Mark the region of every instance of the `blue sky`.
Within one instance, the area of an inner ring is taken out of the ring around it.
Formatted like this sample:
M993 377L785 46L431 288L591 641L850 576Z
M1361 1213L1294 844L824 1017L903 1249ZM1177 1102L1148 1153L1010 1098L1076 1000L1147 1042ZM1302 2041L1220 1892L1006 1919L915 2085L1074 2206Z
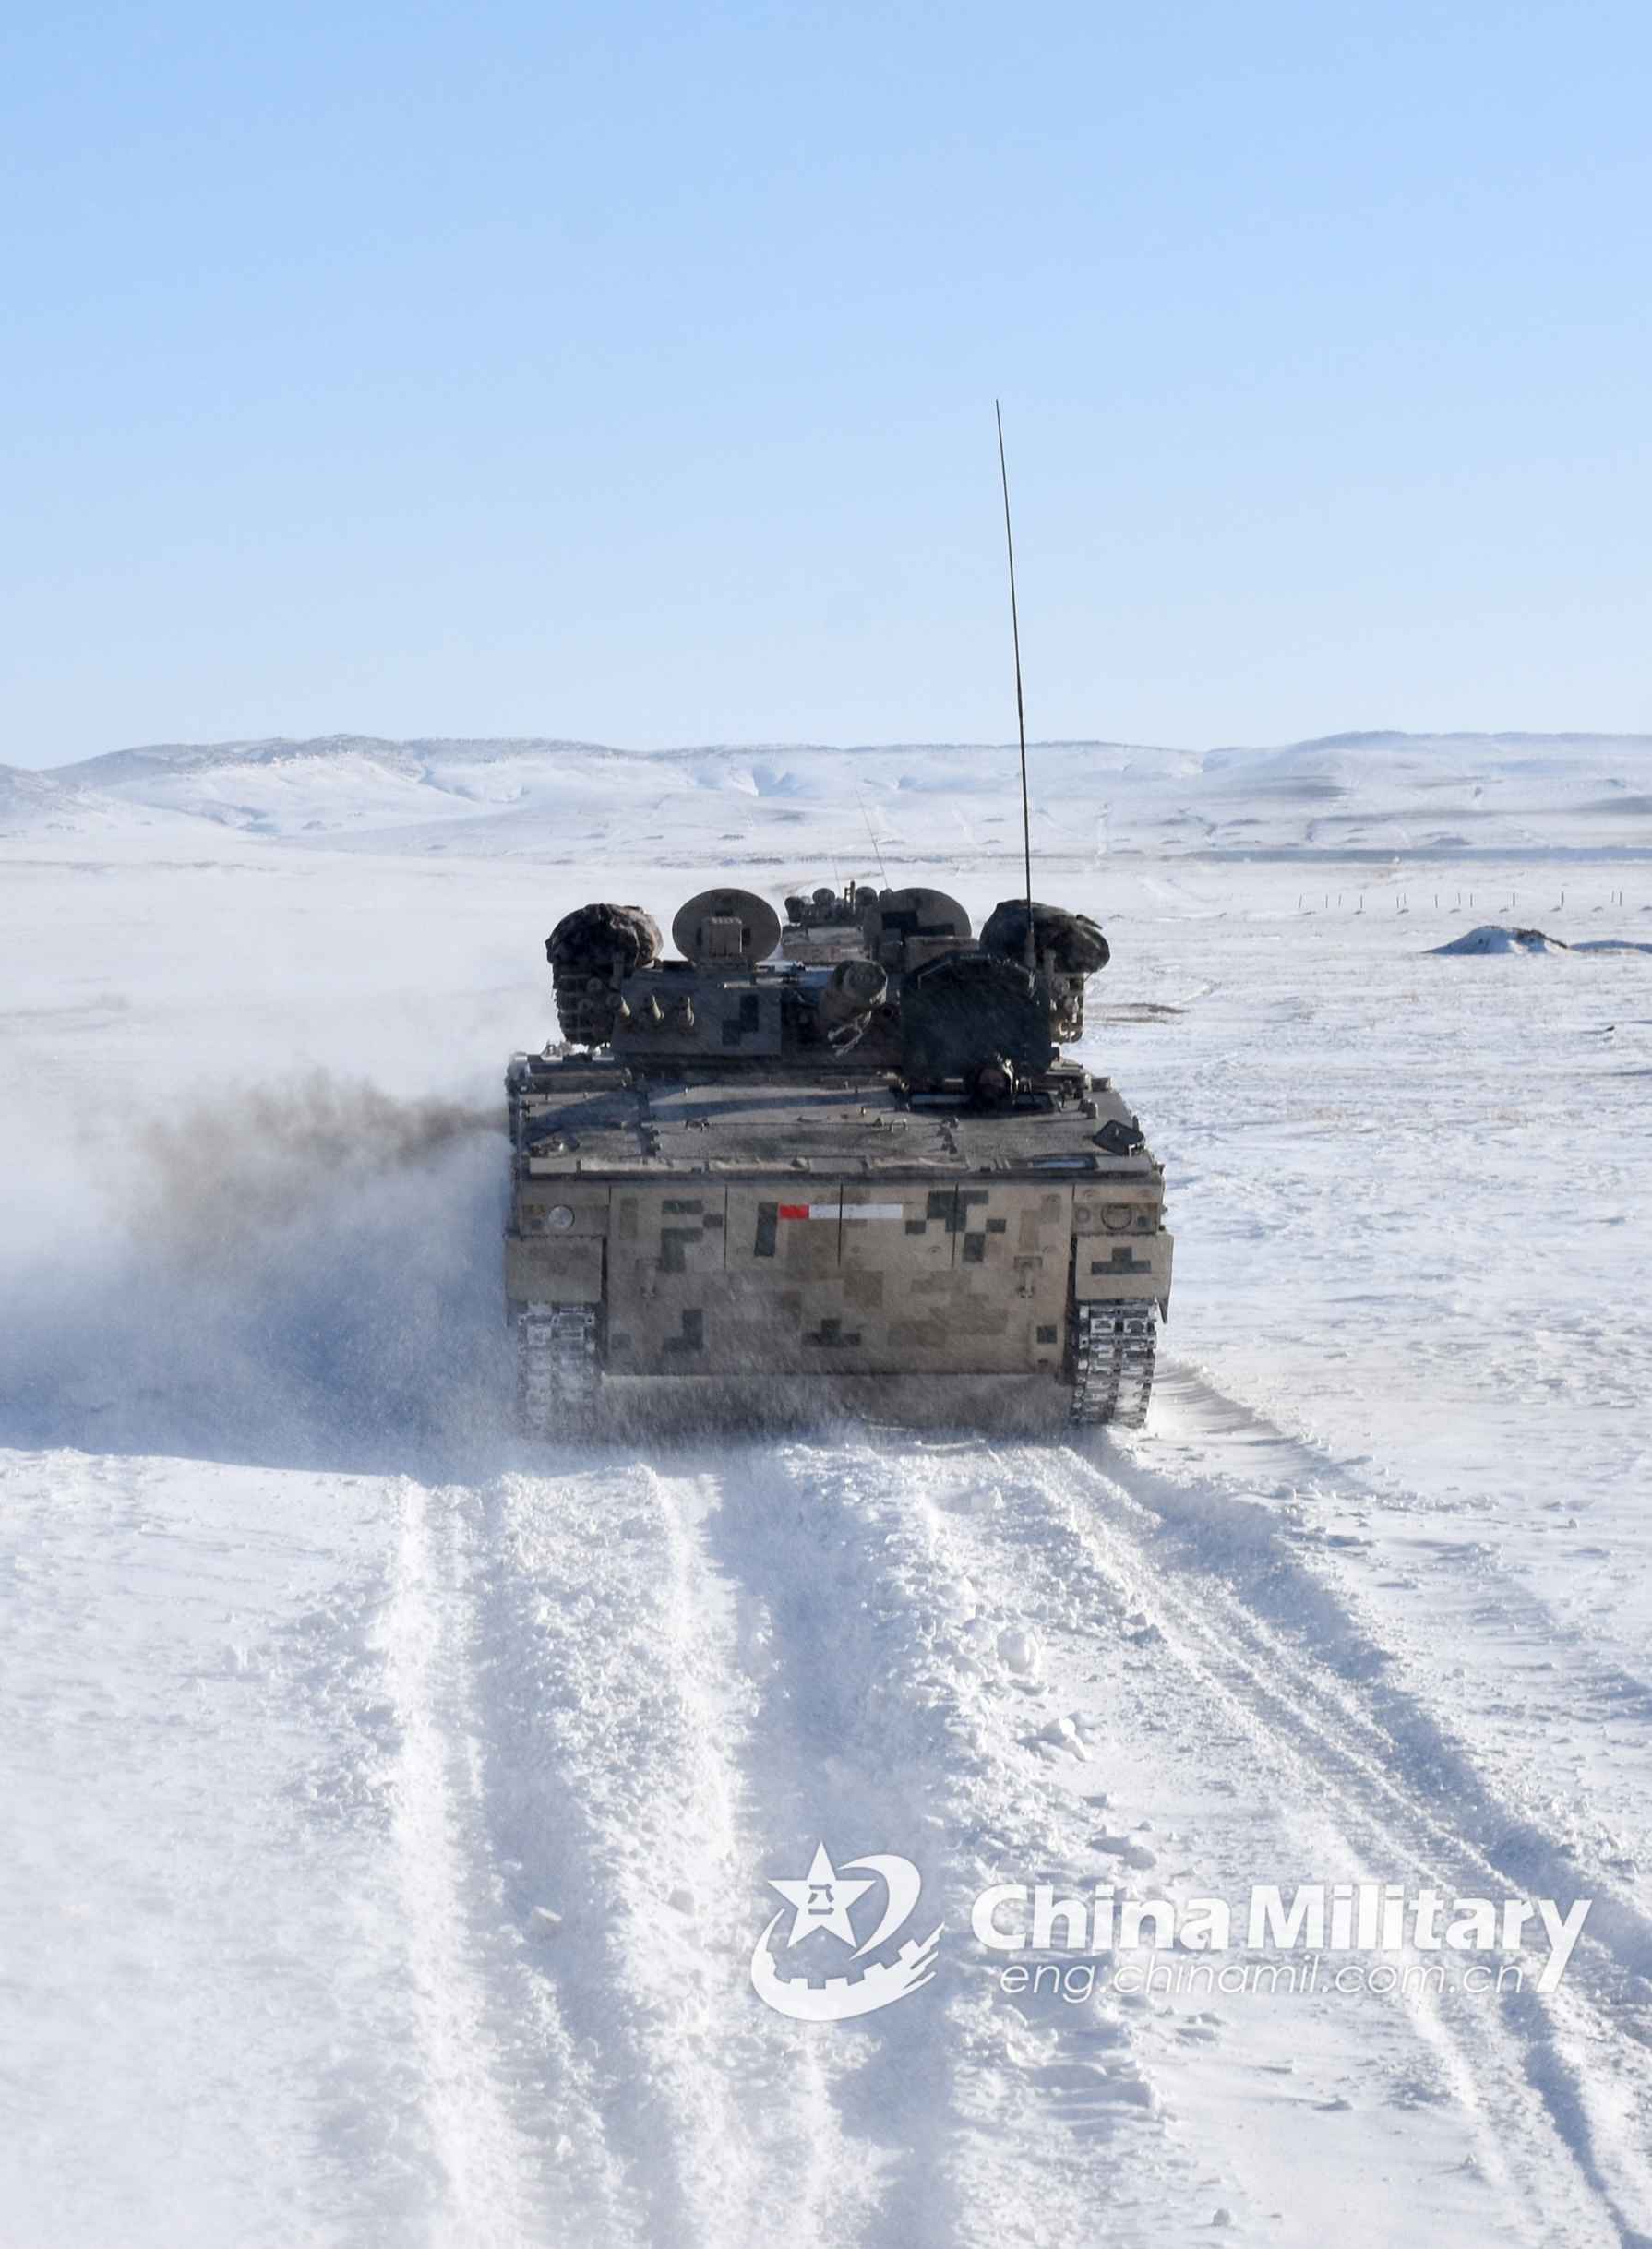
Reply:
M639 747L718 740L1003 739L1014 726L991 401L1003 397L1016 509L1030 731L1202 746L1365 726L1649 729L1651 10L1633 6L1410 5L762 6L188 6L12 10L0 39L4 681L0 761L45 765L137 742L320 733L567 735Z

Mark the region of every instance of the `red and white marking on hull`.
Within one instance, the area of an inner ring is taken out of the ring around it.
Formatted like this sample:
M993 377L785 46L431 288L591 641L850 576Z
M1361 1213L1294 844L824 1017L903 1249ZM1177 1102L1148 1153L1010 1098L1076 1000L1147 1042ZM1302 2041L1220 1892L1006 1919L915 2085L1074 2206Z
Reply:
M869 1220L903 1220L907 1213L902 1203L840 1203L835 1200L829 1202L797 1203L781 1203L778 1207L778 1218L783 1221L816 1219L861 1221Z

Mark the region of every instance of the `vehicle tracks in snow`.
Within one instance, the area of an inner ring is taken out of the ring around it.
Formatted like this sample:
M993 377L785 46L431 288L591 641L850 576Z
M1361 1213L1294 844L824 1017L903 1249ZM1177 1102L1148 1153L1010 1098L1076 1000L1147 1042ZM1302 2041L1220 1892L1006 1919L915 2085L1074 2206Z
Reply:
M1434 2207L1461 2240L1633 2249L1651 2195L1647 1928L1626 1895L1603 1896L1559 1992L1470 1997L1225 2003L1006 1995L968 1924L973 1897L993 1880L1167 1896L1238 1894L1252 1881L1383 1880L1458 1895L1573 1894L1576 1865L1524 1805L1506 1802L1442 1724L1389 1677L1383 1653L1277 1512L1161 1465L1152 1439L1074 1447L931 1442L876 1430L623 1458L550 1451L482 1489L404 1489L392 1573L370 1634L393 1717L386 1750L422 2124L438 2192L428 2238L736 2249L777 2239L913 2249L1106 2238L1160 2249L1226 2222L1306 2243L1330 2209L1349 2243L1401 2238L1416 2189L1380 2167L1421 2166ZM837 1860L895 1850L920 1866L926 1926L945 1921L941 1974L908 2002L854 2024L797 2025L766 2012L748 1988L750 1950L773 1902L767 1876L801 1873L820 1839ZM1302 2212L1270 2209L1283 2174L1312 2159L1324 2173Z
M823 2057L753 1999L747 1972L757 1929L745 1774L754 1701L737 1604L706 1560L702 1526L717 1478L691 1465L639 1464L557 1477L509 1477L479 1501L491 1551L479 1585L489 1718L489 1816L515 1922L535 1933L540 1975L592 2067L607 2147L637 2212L633 2228L612 2236L671 2248L857 2237L872 2186L822 2092Z
M605 2156L590 2076L549 1992L525 1956L523 1934L500 1909L507 1875L490 1817L489 1770L495 1745L479 1605L484 1526L469 1492L401 1482L388 1590L369 1629L368 1647L378 1658L389 1720L385 1798L407 1981L408 2062L431 2175L425 2210L430 2241L494 2249L542 2238L553 2212L591 2224L619 2217L624 2204Z
M1146 1442L1094 1453L1027 1449L1007 1457L1043 1501L1047 1523L1029 1543L1047 1566L1068 1540L1073 1570L1095 1569L1133 1633L1154 1650L1155 1696L1165 1694L1173 1667L1196 1687L1213 1747L1255 1753L1274 1799L1323 1820L1364 1879L1434 1886L1448 1896L1546 1895L1565 1899L1593 1888L1563 1847L1532 1825L1526 1807L1501 1803L1433 1717L1384 1681L1382 1655L1258 1511L1217 1491L1181 1492L1172 1508ZM1543 1953L1527 1954L1526 1989L1493 2001L1452 1994L1411 2003L1418 2032L1436 2049L1488 2179L1502 2179L1514 2237L1641 2243L1652 2196L1652 1931L1632 1903L1605 1885L1563 1985L1546 1996L1531 1987Z
M1189 2241L1209 2214L1202 2184L1168 2176L1155 2095L1124 2012L1096 2003L1058 2026L1004 2003L962 1937L974 1891L1006 1866L1054 1864L1059 1839L1041 1760L1026 1747L1028 1693L1012 1667L963 1633L976 1594L917 1477L896 1480L873 1442L748 1447L617 1464L590 1455L476 1490L404 1490L392 1581L371 1632L389 1704L390 1835L408 1933L419 2116L438 2192L429 2238L744 2249L775 2240L911 2249L1079 2240L1105 2208L1113 2241ZM798 2025L766 2011L749 1989L750 1951L773 1903L768 1875L801 1872L822 1838L836 1859L893 1849L921 1865L927 1925L945 1918L960 1971L892 2010L851 2025Z
M1042 1760L1027 1749L1032 1695L1014 1667L969 1626L982 1601L944 1516L930 1504L928 1455L899 1476L877 1442L863 1437L834 1445L800 1442L751 1452L727 1478L713 1529L723 1567L761 1609L772 1632L763 1726L769 1758L794 1780L789 1801L757 1767L775 1858L810 1848L816 1831L844 1850L893 1850L915 1860L924 1879L923 1923L944 1920L943 1970L934 1986L859 2027L829 2027L839 2104L859 2134L888 2149L884 2191L868 2242L970 2244L1081 2240L1102 2221L1112 2242L1181 2240L1211 2214L1196 2180L1179 2181L1164 2159L1155 2093L1139 2061L1128 2018L1100 2002L1072 2009L1064 2029L1004 2001L966 1931L974 1896L1008 1867L1039 1873L1059 1849L1059 1829ZM1001 1630L1012 1633L1019 1611L1012 1605ZM1155 2214L1139 2234L1131 2216Z

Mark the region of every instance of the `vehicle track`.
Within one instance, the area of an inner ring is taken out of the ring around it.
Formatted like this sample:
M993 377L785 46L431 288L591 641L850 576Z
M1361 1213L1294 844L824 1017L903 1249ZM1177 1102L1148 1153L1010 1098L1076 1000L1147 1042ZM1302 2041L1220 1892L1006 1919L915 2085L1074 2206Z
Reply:
M923 1920L946 1921L946 1971L933 1988L859 2026L824 2030L845 2061L832 2089L846 2119L887 2147L882 2191L864 2241L935 2249L1086 2239L1099 2222L1116 2243L1191 2241L1209 2213L1168 2159L1156 2119L1157 2097L1120 2013L1097 2004L1056 2027L1005 2002L966 1930L973 1897L1007 1869L1056 1869L1067 1863L1064 1806L1028 1744L1032 1699L968 1629L980 1597L946 1522L929 1503L928 1457L919 1451L914 1473L892 1479L890 1456L863 1434L834 1444L803 1442L742 1452L731 1461L711 1531L719 1565L770 1623L772 1660L763 1688L750 1776L782 1858L786 1838L824 1834L837 1852L893 1849L916 1860L924 1878ZM1135 2210L1151 2209L1153 2225L1140 2231Z
M464 1490L430 1489L405 1478L400 1486L389 1582L368 1642L380 1659L393 1742L384 1783L410 2007L413 2059L432 2177L426 2219L431 2241L500 2249L545 2235L551 2210L589 2222L620 2215L589 2082L549 1992L522 1968L519 1947L497 1909L503 1874L485 1799L488 1722L480 1690L485 1674L473 1597L477 1573L476 1511ZM562 2139L553 2171L535 2092L554 2077Z
M1057 2028L1005 2006L977 1963L900 2006L855 2025L796 2025L765 2011L748 1989L750 1951L768 1914L767 1875L801 1872L820 1838L840 1860L870 1849L910 1854L926 1872L925 1910L962 1931L975 1890L1005 1864L1064 1865L1060 1820L1025 1745L1024 1697L964 1649L960 1633L973 1598L953 1548L912 1480L892 1489L886 1459L865 1442L667 1454L615 1466L596 1454L568 1460L559 1473L410 1499L406 1604L393 1635L412 1650L395 1679L409 1742L409 1811L400 1840L424 1868L420 1926L451 1908L425 2029L432 2101L462 2078L491 2122L486 2165L457 2147L465 2104L432 2117L449 2184L450 2238L540 2240L752 2249L778 2239L885 2249L964 2249L1083 2238L1099 2206L1117 2209L1119 2242L1192 2240L1196 2222L1166 2170L1155 2094L1124 2021L1099 2006ZM534 2081L527 2059L548 2026L565 2054ZM1060 2160L1037 2159L1053 2129Z
M966 1926L972 1896L992 1879L1045 1880L1079 1891L1101 1874L1072 1759L1105 1760L1153 1696L1183 1758L1259 1775L1274 1802L1244 1845L1317 1833L1370 1876L1462 1894L1572 1893L1571 1864L1398 1690L1310 1561L1216 1486L1179 1487L1179 1519L1147 1445L935 1444L873 1432L637 1458L565 1452L479 1490L405 1491L389 1601L376 1631L397 1720L396 1860L418 1969L416 2019L428 2133L445 2188L432 2239L740 2249L778 2239L910 2249L1081 2240L1102 2219L1111 2242L1164 2247L1205 2229L1226 2157L1179 2146L1175 2111L1197 2028L1096 2001L1054 2011L1009 2002ZM1652 1932L1615 1896L1603 1901L1559 1992L1485 2000L1416 1995L1388 2010L1444 2085L1501 2239L1583 2249L1646 2249L1652 2180L1635 2145L1652 2143ZM947 1922L944 1975L913 2001L856 2025L800 2026L765 2013L747 1984L769 1875L800 1872L820 1838L837 1858L895 1849L921 1865L927 1912ZM1118 1688L1121 1653L1136 1678L1076 1748L1002 1650L1022 1622L1065 1634ZM1356 2055L1377 2018L1348 2016L1338 2034Z
M756 1930L746 1783L753 1702L736 1607L705 1559L700 1524L717 1496L714 1472L637 1464L544 1477L511 1476L479 1497L488 1558L477 1580L487 1729L485 1788L493 1842L509 1873L505 1911L533 1943L533 1966L591 2066L607 2140L635 2219L607 2238L678 2249L738 2249L779 2239L854 2239L869 2191L825 2095L826 2056L750 1998L747 1969Z
M1345 1640L1338 1669L1256 1611L1241 1573L1227 1574L1166 1536L1163 1517L1131 1492L1132 1462L1120 1447L1102 1458L1071 1448L1013 1454L1016 1470L1045 1495L1055 1528L1155 1628L1234 1726L1265 1744L1270 1760L1292 1772L1295 1788L1327 1810L1375 1878L1433 1884L1448 1894L1497 1896L1528 1888L1566 1898L1579 1886L1576 1868L1514 1812L1476 1790L1465 1759L1415 1711L1398 1712L1380 1682L1354 1676L1359 1658ZM1478 2123L1485 2159L1503 2167L1532 2239L1602 2238L1645 2249L1645 2214L1652 2208L1652 2168L1639 2151L1652 2147L1652 1932L1626 1900L1609 1898L1592 1915L1564 1985L1544 1996L1528 1987L1500 2001L1426 2000L1436 2019L1423 2028L1453 2054L1451 2076ZM1251 1547L1251 1573L1268 1576L1267 1603L1279 1605L1278 1572L1299 1566L1276 1551L1263 1565ZM1311 1620L1325 1594L1304 1574L1302 1614ZM1047 1557L1057 1549L1053 1538L1035 1542Z

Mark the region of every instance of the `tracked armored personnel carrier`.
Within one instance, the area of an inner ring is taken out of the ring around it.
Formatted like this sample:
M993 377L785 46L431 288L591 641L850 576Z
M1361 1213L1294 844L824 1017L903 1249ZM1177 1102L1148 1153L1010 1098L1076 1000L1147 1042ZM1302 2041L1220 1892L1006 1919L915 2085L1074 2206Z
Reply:
M755 893L718 888L691 898L672 924L679 958L666 958L656 926L637 907L593 903L566 915L547 940L562 1040L540 1054L514 1056L507 1078L514 1174L504 1263L524 1430L543 1436L643 1419L724 1424L849 1415L901 1423L1032 1426L1143 1422L1172 1275L1162 1169L1111 1083L1062 1058L1059 1045L1082 1035L1085 981L1107 961L1107 939L1084 916L1020 900L999 905L976 938L964 909L940 891L847 887L787 900L787 922Z

